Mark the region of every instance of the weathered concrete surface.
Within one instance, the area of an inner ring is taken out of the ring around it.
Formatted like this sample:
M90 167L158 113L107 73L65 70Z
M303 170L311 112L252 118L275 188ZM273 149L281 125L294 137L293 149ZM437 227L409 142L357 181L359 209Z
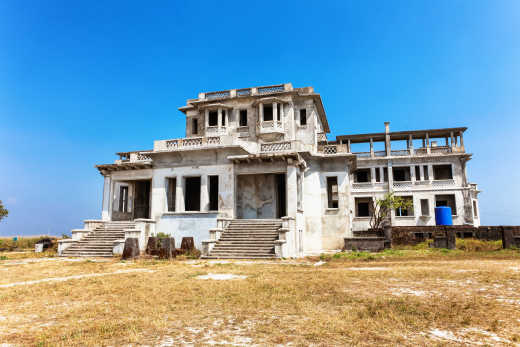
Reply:
M138 239L136 238L128 238L125 240L125 244L122 256L122 259L131 259L139 256L140 252L139 253L139 248Z
M277 201L275 174L259 174L257 175L241 175L237 176L237 217L245 219L271 219L276 218L276 199Z

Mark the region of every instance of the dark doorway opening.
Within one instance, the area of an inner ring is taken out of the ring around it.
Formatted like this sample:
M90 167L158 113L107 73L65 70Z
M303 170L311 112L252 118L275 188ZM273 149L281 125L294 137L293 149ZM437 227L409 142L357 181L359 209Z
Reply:
M219 190L218 189L219 181L218 176L209 176L209 210L212 211L218 211Z
M135 184L134 212L134 219L143 218L148 219L150 216L149 209L150 211L150 180L144 181L136 181Z
M277 200L276 216L279 218L286 216L286 175L284 174L277 174L276 177Z
M201 179L200 177L187 177L185 180L185 211L200 211Z

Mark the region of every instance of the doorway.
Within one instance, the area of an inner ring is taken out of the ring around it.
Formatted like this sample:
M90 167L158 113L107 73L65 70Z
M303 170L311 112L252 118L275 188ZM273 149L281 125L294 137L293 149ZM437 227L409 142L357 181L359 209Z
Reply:
M135 181L135 187L134 210L134 219L142 218L146 219L150 219L150 189L151 183L149 179L145 181Z
M283 174L252 174L238 175L236 179L237 180L236 189L236 214L238 219L275 219L280 218L286 215L286 176L284 172Z

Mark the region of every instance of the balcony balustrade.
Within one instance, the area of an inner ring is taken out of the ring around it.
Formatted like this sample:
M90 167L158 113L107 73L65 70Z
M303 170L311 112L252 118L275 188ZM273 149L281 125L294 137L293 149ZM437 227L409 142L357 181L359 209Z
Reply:
M217 146L223 144L224 141L222 136L210 136L206 137L187 138L167 140L155 141L154 146L154 151L167 151L187 149L201 148Z

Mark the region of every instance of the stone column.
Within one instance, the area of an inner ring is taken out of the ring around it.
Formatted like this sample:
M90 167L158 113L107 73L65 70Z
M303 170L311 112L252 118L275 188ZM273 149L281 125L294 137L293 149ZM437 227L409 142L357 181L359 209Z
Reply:
M430 154L431 152L429 137L429 135L430 134L426 133L426 150L427 154Z
M278 114L277 109L277 103L275 102L272 103L272 108L274 126L276 129L277 125Z
M157 220L160 218L161 214L167 210L165 202L166 194L166 178L160 178L153 176L151 184L151 212L150 217Z
M411 133L409 136L408 142L409 140L409 145L408 147L410 155L413 155L414 154L413 137Z
M424 167L423 165L419 165L420 171L420 180L423 181L424 179Z
M463 137L463 133L462 130L459 134L460 140L460 146L463 151L464 149L464 144Z
M374 184L376 181L376 169L377 168L374 167L370 168L371 179L371 183Z
M182 176L177 176L176 179L176 194L175 211L178 212L183 212L185 209L184 203L184 199L183 182L184 180Z
M297 173L298 169L290 158L287 167L287 194L286 198L287 204L287 216L292 217L296 217L297 207Z
M111 177L105 174L104 179L103 194L101 219L104 221L108 221L110 220L110 216L111 184Z
M433 168L432 164L428 164L428 177L431 182L434 179L433 174Z
M390 122L385 122L385 146L386 156L391 156L391 147L390 130L389 126Z
M450 132L451 146L452 150L455 146L454 132L453 134L453 132Z
M416 169L415 171L415 166L410 166L410 176L412 184L414 184L417 178L416 177L416 173L415 175Z
M109 196L108 213L109 218L108 220L110 221L112 217L112 214L115 196L114 197L115 185L115 181L111 179L110 182ZM133 211L133 207L132 205L132 210L130 211Z
M388 176L389 192L392 192L393 190L393 178L392 163L393 162L389 161L387 170Z
M259 105L259 120L258 120L260 123L263 122L264 118L264 114L263 105L261 102Z
M347 141L347 153L351 153L351 141L349 138Z
M374 155L374 147L373 138L370 138L370 155L373 159Z
M217 123L219 131L220 131L221 126L222 122L222 109L220 108L218 108L218 119Z
M208 181L208 176L206 175L202 175L201 178L201 186L200 191L201 189L200 204L200 210L205 212L210 210L209 209L209 202Z
M210 110L206 109L204 115L205 113L205 128L208 128L209 126L209 111Z
M380 182L384 182L384 167L380 166L382 167L379 167L380 175Z

